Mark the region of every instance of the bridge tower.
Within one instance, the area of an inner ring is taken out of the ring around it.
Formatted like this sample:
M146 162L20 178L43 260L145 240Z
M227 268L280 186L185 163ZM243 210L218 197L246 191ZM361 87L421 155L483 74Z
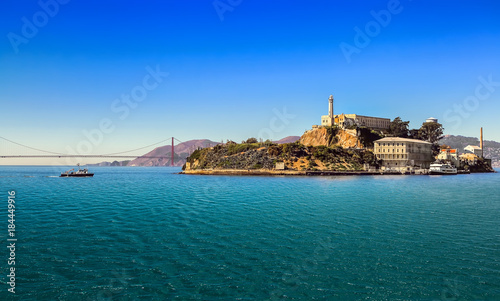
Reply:
M172 137L171 152L171 166L174 166L174 137Z

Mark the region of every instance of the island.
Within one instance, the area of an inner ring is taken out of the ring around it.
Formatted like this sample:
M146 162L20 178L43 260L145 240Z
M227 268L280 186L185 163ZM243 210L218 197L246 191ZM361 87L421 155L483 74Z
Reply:
M469 146L465 148L467 152L460 155L458 150L444 144L439 144L439 140L443 138L443 128L436 118L431 117L425 120L420 129L408 129L409 122L398 117L393 119L349 114L335 115L333 111L333 95L328 100L329 114L321 117L321 125L314 125L295 142L279 144L271 141L259 141L253 137L239 143L229 141L205 148L199 148L189 155L182 169L184 174L225 175L369 175L416 174L428 174L430 164L446 164L454 167L459 173L482 172L495 172L491 166L491 160L483 158L482 127L481 132L480 146Z

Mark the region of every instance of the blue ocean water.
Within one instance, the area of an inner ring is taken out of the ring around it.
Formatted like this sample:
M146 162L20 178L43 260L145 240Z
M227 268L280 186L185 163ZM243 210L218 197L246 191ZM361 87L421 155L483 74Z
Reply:
M314 300L500 300L500 174L480 174L448 176L265 177L247 176L208 176L178 175L179 168L101 167L90 168L96 175L92 178L57 178L66 167L0 166L0 206L5 212L0 238L5 246L0 248L2 272L0 298L28 300ZM16 190L16 299L8 291L7 202L9 190Z

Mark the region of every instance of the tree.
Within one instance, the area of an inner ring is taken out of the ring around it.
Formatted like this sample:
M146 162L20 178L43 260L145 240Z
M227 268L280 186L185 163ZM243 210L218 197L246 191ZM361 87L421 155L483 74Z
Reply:
M439 140L440 136L442 136L444 128L443 129L442 124L435 122L424 122L418 132L420 139L434 143Z
M255 138L248 138L246 141L246 143L258 143L258 140Z
M408 138L415 139L420 139L419 134L419 130L417 129L411 129L408 134Z
M401 117L397 117L391 122L389 130L390 134L391 134L396 137L401 137L405 138L408 137L409 133L409 121L402 121Z
M262 143L264 144L264 145L269 147L269 146L273 144L273 142L269 139L268 139Z

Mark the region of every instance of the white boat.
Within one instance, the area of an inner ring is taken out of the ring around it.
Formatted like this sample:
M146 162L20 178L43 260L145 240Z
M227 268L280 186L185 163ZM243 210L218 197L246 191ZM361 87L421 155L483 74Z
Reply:
M75 169L71 169L62 173L61 173L60 177L93 177L94 174L88 172L88 169L80 169L80 164L77 164L78 168L77 172L73 170Z
M430 169L429 174L434 175L452 175L457 174L457 168L454 167L449 164L448 164L435 163L430 165Z

